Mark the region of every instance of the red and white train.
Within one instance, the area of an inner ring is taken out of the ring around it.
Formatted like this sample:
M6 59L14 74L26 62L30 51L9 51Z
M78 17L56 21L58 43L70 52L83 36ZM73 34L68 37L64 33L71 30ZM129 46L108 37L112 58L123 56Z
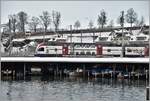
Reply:
M57 44L55 43L53 44L39 44L36 49L35 56L57 56L62 57L74 55L75 56L90 56L103 57L107 56L116 57L121 55L122 51L122 47L120 46L104 46L100 44L88 44L83 43L73 44L61 43ZM149 47L147 46L127 46L123 49L125 50L124 53L125 57L145 57L149 56Z

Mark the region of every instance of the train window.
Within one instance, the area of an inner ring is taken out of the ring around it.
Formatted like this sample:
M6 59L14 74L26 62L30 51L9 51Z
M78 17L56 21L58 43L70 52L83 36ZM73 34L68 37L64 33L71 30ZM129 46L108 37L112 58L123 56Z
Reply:
M44 50L43 46L42 48L39 48L38 51L44 51Z
M57 48L53 49L55 50L56 53L58 49Z
M95 48L95 45L91 45L91 48Z
M85 55L85 52L80 52L80 55Z
M101 41L105 41L109 38L107 37L100 37L99 40Z
M81 45L82 48L84 48L84 45Z
M85 48L89 48L91 46L87 44L86 46L85 44Z
M86 52L86 55L91 55L91 52Z
M76 55L79 55L79 52L76 52Z
M128 52L132 52L132 50L128 48L127 51Z
M95 52L92 52L92 55L95 55Z
M111 49L107 49L107 52L111 52Z
M75 52L70 52L71 55L75 54L73 53Z
M81 46L79 45L74 46L77 48L78 48Z
M145 37L137 37L137 40L145 40L147 38Z
M85 48L88 48L88 45L85 45Z

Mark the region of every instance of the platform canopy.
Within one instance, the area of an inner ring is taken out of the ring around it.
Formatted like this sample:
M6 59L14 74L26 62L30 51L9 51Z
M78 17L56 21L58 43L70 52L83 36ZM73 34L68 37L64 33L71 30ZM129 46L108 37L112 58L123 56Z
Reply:
M150 59L148 58L119 58L121 57L117 58L119 57L115 58L117 57L111 58L85 58L69 57L1 57L1 62L57 62L64 63L62 62L67 63L144 63L148 64Z

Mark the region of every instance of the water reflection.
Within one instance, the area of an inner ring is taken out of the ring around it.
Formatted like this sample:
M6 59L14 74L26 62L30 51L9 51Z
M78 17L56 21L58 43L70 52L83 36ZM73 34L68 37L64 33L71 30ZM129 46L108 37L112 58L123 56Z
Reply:
M14 80L15 81L9 80L2 80L0 86L1 86L0 99L2 101L61 101L89 101L144 101L145 99L145 93L146 81L138 80L122 80L106 79L102 78L98 79L94 78L59 78L55 77L51 78L37 77L30 77L26 80L18 80L20 81Z

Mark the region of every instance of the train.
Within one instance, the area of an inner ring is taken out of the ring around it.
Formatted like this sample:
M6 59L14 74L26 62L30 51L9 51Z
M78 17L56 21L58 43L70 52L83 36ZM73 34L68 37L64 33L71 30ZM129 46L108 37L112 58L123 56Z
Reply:
M124 49L124 53L123 51L124 57L148 57L149 55L149 46L126 46L123 48L120 46L108 46L100 44L88 43L90 44L84 43L69 44L67 43L59 43L47 44L41 43L40 45L39 43L35 51L35 56L46 57L59 57L76 56L88 56L105 57L120 57L122 53L122 49Z

